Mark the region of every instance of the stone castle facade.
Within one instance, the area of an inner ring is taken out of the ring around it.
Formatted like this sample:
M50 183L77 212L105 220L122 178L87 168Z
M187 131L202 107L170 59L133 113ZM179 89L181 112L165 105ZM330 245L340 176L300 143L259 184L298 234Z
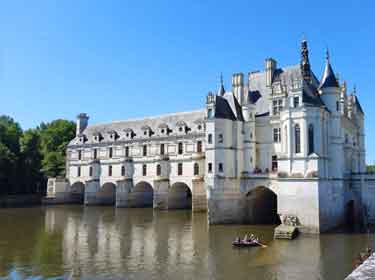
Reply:
M266 58L264 71L250 72L246 78L242 73L233 74L231 91L226 91L222 80L217 93L209 92L206 98L205 107L200 110L148 118L114 122L108 124L88 125L88 117L85 113L78 116L76 137L70 142L67 152L67 179L49 179L48 196L62 202L84 200L84 204L110 204L119 207L152 207L160 209L175 209L192 207L193 211L208 211L209 223L274 223L292 218L301 231L320 233L330 230L344 223L371 221L374 210L371 200L373 177L365 175L365 150L364 113L354 90L348 93L345 82L340 83L333 71L328 54L326 60L322 77L319 81L310 68L307 42L302 40L300 64L279 68L275 59Z

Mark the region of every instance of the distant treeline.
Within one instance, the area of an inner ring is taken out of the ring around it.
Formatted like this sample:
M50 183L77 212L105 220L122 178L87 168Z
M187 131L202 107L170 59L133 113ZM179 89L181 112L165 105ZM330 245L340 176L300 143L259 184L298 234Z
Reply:
M36 128L30 129L23 131L18 123L8 116L0 116L0 195L11 194L24 194L39 193L44 194L46 190L46 181L48 177L65 176L65 158L66 148L69 141L75 137L75 123L67 120L56 120L49 123L42 123Z

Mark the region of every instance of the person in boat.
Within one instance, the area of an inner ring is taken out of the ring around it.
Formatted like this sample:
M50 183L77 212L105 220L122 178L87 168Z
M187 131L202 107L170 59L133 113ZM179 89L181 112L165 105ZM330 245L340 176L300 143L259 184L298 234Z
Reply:
M236 244L237 243L240 243L241 241L240 237L237 236L235 239Z
M248 242L248 236L247 233L244 237L243 242Z

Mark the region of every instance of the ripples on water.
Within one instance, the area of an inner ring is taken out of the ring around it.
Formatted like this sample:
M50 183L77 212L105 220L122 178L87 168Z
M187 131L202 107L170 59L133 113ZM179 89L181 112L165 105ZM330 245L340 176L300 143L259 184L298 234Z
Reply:
M150 209L118 209L107 207L56 206L44 208L0 209L0 280L73 279L180 279L270 279L301 279L305 280L316 279L342 280L352 269L352 258L368 244L367 234L327 234L319 236L301 236L293 241L273 240L273 226L242 226L226 225L208 226L206 214L196 214L189 211L154 211ZM234 236L242 236L249 232L256 233L269 248L234 249L230 246Z

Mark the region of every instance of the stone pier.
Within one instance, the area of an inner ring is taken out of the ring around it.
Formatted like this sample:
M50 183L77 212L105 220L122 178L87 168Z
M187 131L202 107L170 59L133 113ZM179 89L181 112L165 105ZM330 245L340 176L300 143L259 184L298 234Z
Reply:
M375 279L375 253L374 253L358 267L349 275L344 279L346 280L371 280Z

